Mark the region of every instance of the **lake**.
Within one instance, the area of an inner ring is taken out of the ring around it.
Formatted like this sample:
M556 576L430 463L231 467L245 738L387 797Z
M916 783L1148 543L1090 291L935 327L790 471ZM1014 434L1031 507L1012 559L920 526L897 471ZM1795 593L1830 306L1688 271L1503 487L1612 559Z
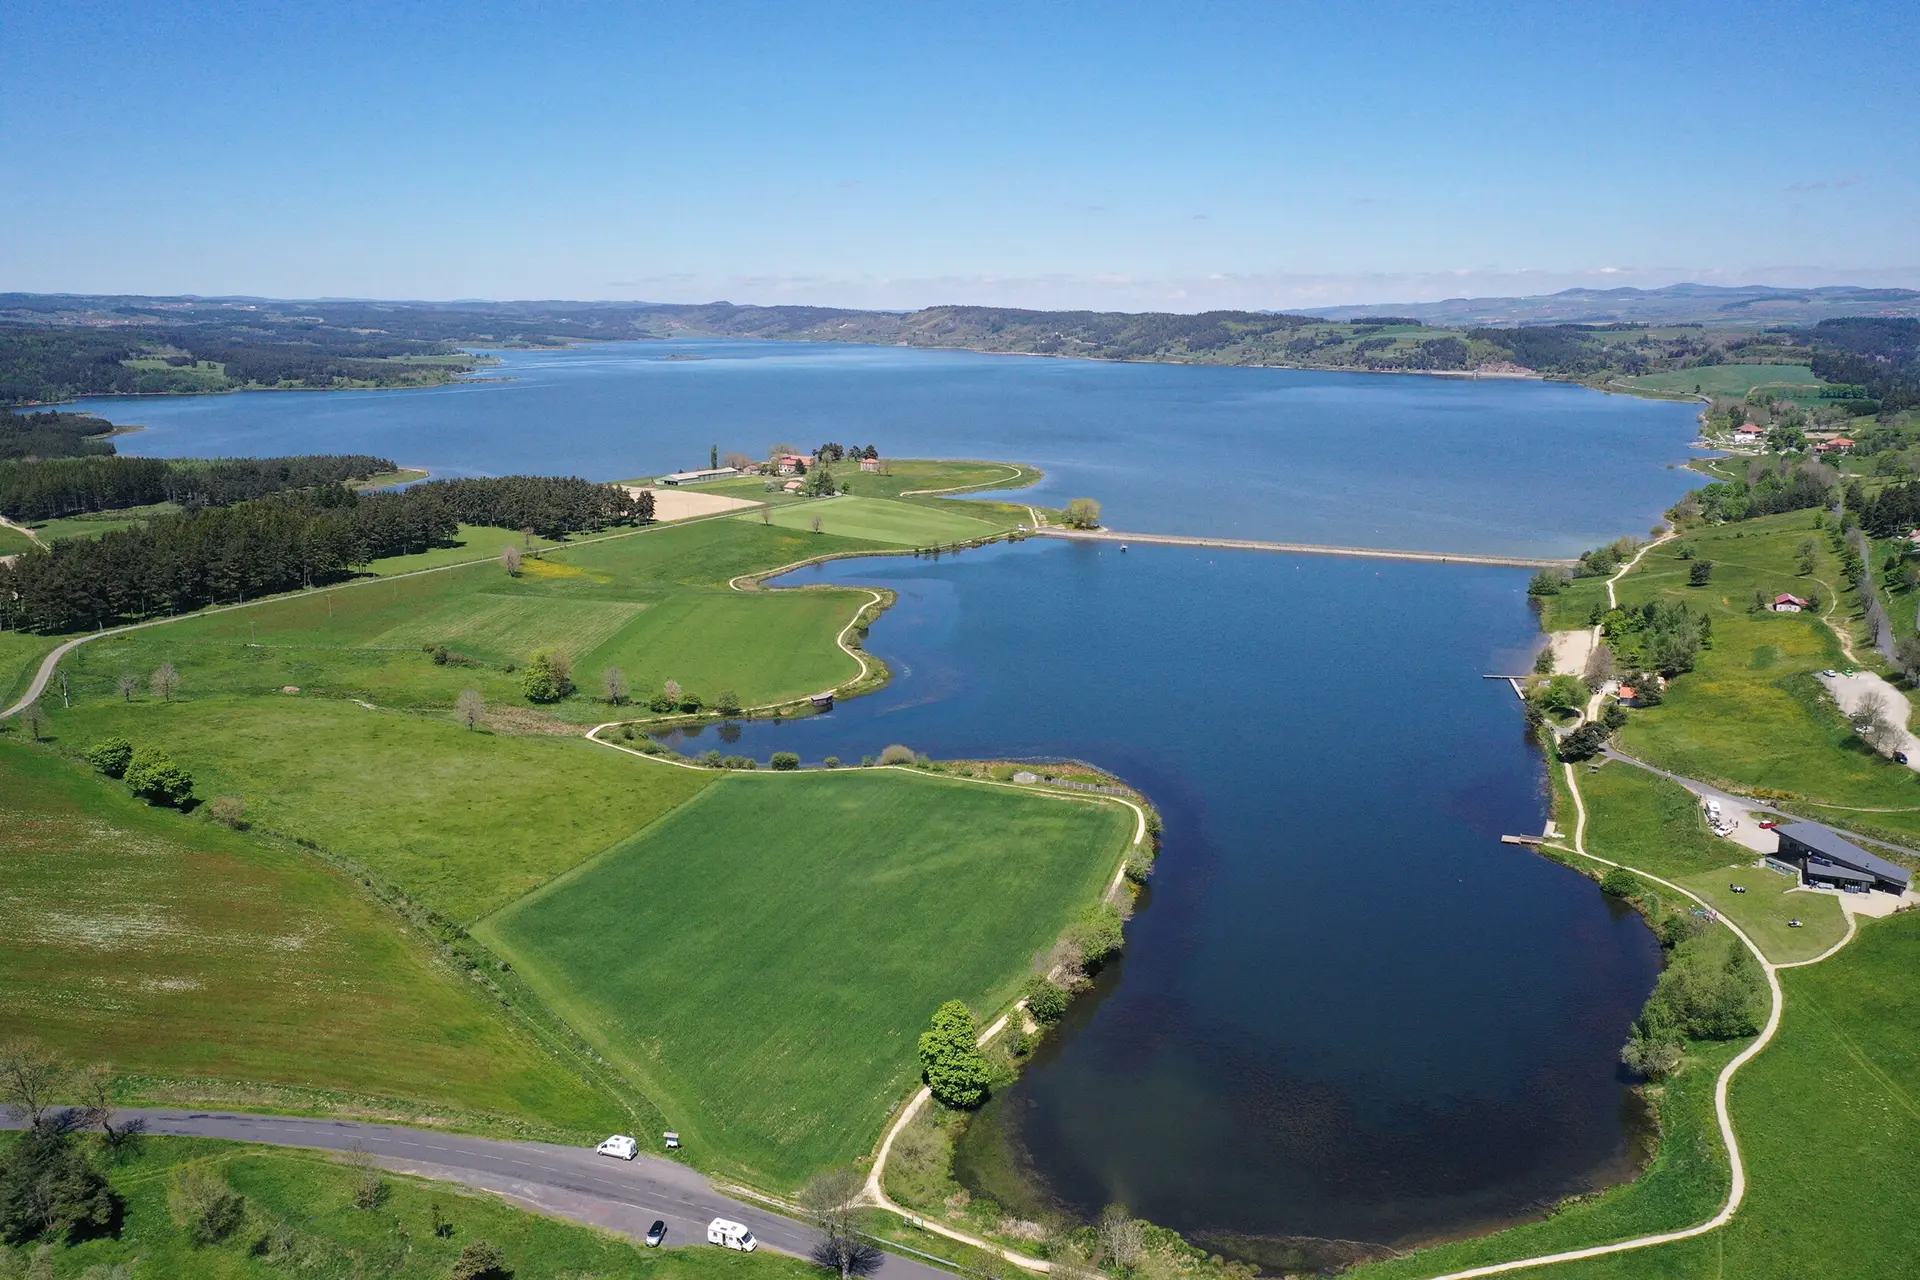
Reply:
M1509 686L1477 677L1522 665L1535 638L1520 570L1034 541L929 560L852 560L799 571L786 581L889 586L901 594L868 643L897 673L889 687L814 718L713 727L672 739L681 750L859 760L897 742L939 758L1072 757L1109 767L1153 798L1167 825L1150 901L1129 926L1127 955L968 1134L958 1167L974 1191L1027 1214L1053 1203L1090 1218L1116 1200L1220 1253L1271 1260L1277 1242L1305 1236L1393 1245L1506 1221L1632 1174L1633 1104L1616 1055L1660 965L1648 929L1577 873L1498 840L1504 832L1540 832L1545 818L1542 769Z
M557 351L505 351L480 380L419 390L92 399L77 407L148 430L118 442L124 451L165 457L367 451L449 475L568 471L606 481L706 465L710 446L762 456L773 444L873 443L891 457L976 457L1031 462L1049 473L1037 496L1055 507L1078 495L1102 500L1111 527L1134 531L1524 555L1570 555L1625 533L1641 534L1693 484L1669 464L1684 460L1698 408L1543 382L1100 362L832 344L677 340L617 343Z
M1026 1214L1053 1204L1088 1216L1116 1200L1220 1253L1266 1261L1339 1257L1300 1240L1396 1244L1487 1228L1631 1175L1638 1121L1616 1054L1660 964L1649 930L1577 874L1498 840L1544 823L1544 771L1509 687L1480 675L1524 668L1538 640L1521 570L1036 541L941 558L846 562L789 575L792 582L885 583L901 595L869 639L897 676L884 690L807 721L711 727L684 748L857 759L896 741L939 757L1072 757L1110 768L1153 798L1167 820L1163 857L1121 963L1105 972L1029 1069L970 1129L956 1167L976 1192ZM875 443L889 455L1011 458L1047 469L1042 498L1099 497L1113 526L1132 530L1512 554L1566 554L1647 527L1697 479L1680 470L1696 409L1551 384L1051 360L832 345L681 341L504 354L488 380L423 390L83 401L81 407L149 430L121 441L129 452L182 456L368 451L447 474L567 471L609 480L704 464L709 444L758 454L774 443Z

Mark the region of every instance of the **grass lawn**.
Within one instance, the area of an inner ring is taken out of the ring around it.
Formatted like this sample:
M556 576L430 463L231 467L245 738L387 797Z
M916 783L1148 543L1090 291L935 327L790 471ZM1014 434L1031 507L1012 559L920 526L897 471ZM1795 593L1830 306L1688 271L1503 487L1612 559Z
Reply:
M1760 865L1678 877L1675 882L1701 896L1740 927L1773 963L1789 963L1810 959L1826 951L1846 934L1846 921L1836 896L1798 889L1795 879ZM1736 883L1748 891L1737 895L1728 888ZM1803 927L1790 928L1787 921L1800 918Z
M704 1245L647 1250L626 1239L522 1210L494 1197L449 1184L387 1174L385 1199L371 1211L352 1204L358 1175L342 1162L319 1153L195 1139L145 1138L130 1157L98 1163L126 1204L125 1224L118 1238L105 1237L53 1251L54 1276L107 1275L106 1267L137 1265L139 1276L199 1277L217 1280L296 1274L330 1280L375 1276L417 1280L443 1280L466 1244L485 1239L500 1249L515 1280L587 1280L588 1276L635 1280L806 1280L820 1273L801 1260L763 1251L745 1255ZM212 1171L245 1198L245 1222L224 1241L196 1248L169 1214L168 1190L187 1164ZM18 1260L6 1275L24 1274L30 1249L0 1251L0 1263ZM434 1232L435 1212L453 1228L445 1239ZM270 1243L277 1234L287 1247L277 1253Z
M1649 554L1616 588L1628 607L1652 598L1680 601L1711 613L1713 647L1700 653L1696 669L1674 681L1662 706L1635 711L1617 739L1622 750L1684 776L1741 788L1774 790L1812 802L1797 806L1851 828L1865 824L1920 836L1920 790L1912 771L1876 756L1854 733L1812 673L1827 667L1847 665L1837 642L1818 617L1753 612L1754 592L1813 591L1832 602L1840 576L1825 535L1812 527L1812 513L1799 512L1691 531L1685 540L1716 567L1708 587L1687 586L1688 565L1670 543ZM1812 579L1797 576L1798 546L1814 541L1817 566ZM1851 620L1845 603L1836 611L1843 626Z
M453 920L469 920L497 908L645 826L707 785L710 774L641 762L573 736L518 736L462 730L453 720L365 709L349 701L308 696L195 694L189 686L169 704L144 696L129 704L109 696L77 699L72 711L53 709L50 716L63 745L77 750L111 734L162 746L195 776L198 796L240 795L260 827L315 842L380 874Z
M916 1077L915 1039L940 1001L961 997L982 1013L999 1007L1080 907L1097 897L1131 837L1134 815L1117 805L1074 802L912 773L879 770L730 776L653 827L477 926L475 931L658 1103L701 1165L775 1186L795 1185L814 1169L865 1155L889 1110Z
M536 549L553 547L561 544L549 539L524 535L521 531L499 527L460 524L450 546L433 548L420 553L382 558L371 563L366 571L381 576L387 576L471 561L496 559L504 547L511 545Z
M77 689L94 698L111 698L120 673L147 674L164 662L176 665L189 692L279 696L284 686L447 716L462 690L478 690L491 708L529 709L515 669L539 650L561 650L572 656L578 695L541 709L542 716L583 725L635 712L603 702L602 677L608 666L622 669L635 695L658 689L669 678L712 703L719 692L731 689L750 706L795 698L839 685L859 673L859 663L836 646L834 638L870 597L857 589L737 592L722 584L662 581L662 574L691 572L709 554L724 568L772 566L812 535L723 521L707 526L667 529L528 559L517 580L491 562L386 582L369 581L132 632L83 646L66 664ZM427 650L438 644L472 661L436 665ZM836 550L873 545L832 538Z
M1607 575L1576 579L1556 594L1539 598L1542 630L1549 632L1587 629L1592 626L1591 612L1595 605L1605 610Z
M44 636L12 631L0 631L0 709L12 705L14 698L23 693L46 653L62 642L63 637Z
M1623 762L1607 762L1596 770L1582 764L1575 767L1589 817L1585 843L1594 854L1673 880L1752 862L1752 851L1711 834L1696 797L1680 785Z
M31 549L35 544L32 539L18 529L8 526L0 526L0 556L17 554Z
M1729 364L1666 371L1618 380L1621 385L1671 392L1693 393L1698 386L1700 394L1725 397L1745 397L1751 390L1764 389L1789 394L1798 391L1816 394L1827 383L1805 365L1753 364Z
M1554 1268L1552 1274L1587 1280L1804 1280L1881 1280L1913 1271L1913 1224L1920 1215L1920 997L1920 914L1908 913L1885 921L1863 921L1861 935L1831 961L1781 974L1788 1004L1777 1039L1735 1078L1730 1101L1749 1167L1748 1200L1727 1228L1696 1240Z
M956 507L943 508L891 499L854 496L840 496L778 507L771 514L771 523L784 528L811 530L813 520L819 519L823 532L899 546L927 546L939 542L965 541L998 533L1011 524L975 518ZM757 513L734 517L743 521L759 521Z
M33 526L36 533L44 541L50 542L68 538L92 538L131 527L155 516L176 513L181 510L178 504L168 502L144 506L109 510L53 519Z
M0 1035L31 1034L77 1059L110 1058L137 1097L225 1100L306 1109L335 1105L411 1117L433 1114L466 1125L566 1134L589 1132L619 1118L618 1108L501 1016L472 986L398 931L391 914L331 870L208 822L135 802L122 787L46 749L0 739L0 793L8 798L0 842Z

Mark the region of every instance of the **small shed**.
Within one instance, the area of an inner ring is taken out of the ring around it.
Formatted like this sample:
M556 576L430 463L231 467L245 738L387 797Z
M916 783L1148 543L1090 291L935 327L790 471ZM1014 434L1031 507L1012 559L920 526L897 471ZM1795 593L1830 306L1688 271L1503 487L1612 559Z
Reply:
M860 468L861 472L874 473L880 471L881 465L879 458L863 458L860 462Z

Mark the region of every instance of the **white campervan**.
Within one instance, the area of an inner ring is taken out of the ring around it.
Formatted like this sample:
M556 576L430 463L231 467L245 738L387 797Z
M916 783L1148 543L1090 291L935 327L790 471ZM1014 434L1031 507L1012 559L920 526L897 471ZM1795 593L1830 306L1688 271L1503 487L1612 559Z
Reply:
M751 1252L756 1249L757 1243L752 1233L745 1225L716 1217L708 1225L707 1238L710 1243L745 1252Z
M637 1140L631 1136L625 1135L612 1135L596 1146L596 1151L600 1154L624 1160L633 1160L637 1154Z

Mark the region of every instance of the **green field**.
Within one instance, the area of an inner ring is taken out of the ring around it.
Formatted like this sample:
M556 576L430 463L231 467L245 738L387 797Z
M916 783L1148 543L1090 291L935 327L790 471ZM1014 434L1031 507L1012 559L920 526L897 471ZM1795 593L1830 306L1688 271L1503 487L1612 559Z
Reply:
M386 1195L374 1210L354 1206L357 1172L319 1153L204 1140L147 1137L129 1156L96 1160L127 1208L121 1233L58 1249L50 1257L53 1276L101 1280L130 1276L236 1280L297 1275L329 1280L388 1277L394 1280L444 1280L464 1247L482 1239L501 1249L514 1280L806 1280L820 1273L799 1259L762 1251L749 1255L683 1241L687 1247L646 1250L630 1240L517 1208L499 1199L454 1185L386 1174ZM179 1172L189 1164L214 1173L246 1200L245 1224L221 1242L195 1247L169 1214L168 1191ZM32 1246L0 1251L0 1275L27 1275ZM435 1233L436 1214L452 1228L445 1238Z
M110 510L58 518L33 525L34 531L43 541L50 542L70 538L92 538L131 527L155 516L178 513L181 509L178 504L168 502L145 506Z
M1753 593L1814 590L1831 602L1839 576L1824 533L1813 529L1811 513L1799 512L1690 531L1685 540L1715 565L1711 584L1703 589L1687 586L1688 565L1670 543L1652 552L1616 587L1623 605L1658 597L1709 610L1713 620L1713 645L1699 655L1696 669L1675 679L1662 706L1634 712L1617 740L1626 752L1687 777L1733 787L1770 789L1806 798L1795 806L1850 827L1867 824L1920 836L1920 791L1912 771L1877 756L1859 740L1812 674L1823 668L1845 665L1842 651L1818 616L1751 612ZM1815 541L1818 566L1812 579L1796 575L1797 547L1805 540ZM1843 603L1836 618L1847 623L1851 610Z
M78 749L111 734L162 746L195 776L198 795L239 794L260 827L316 842L398 884L444 915L463 922L498 907L615 843L705 787L713 775L640 761L574 736L521 736L463 730L452 719L367 709L345 700L302 696L193 695L190 687L173 701L88 699L51 715L62 745Z
M61 643L61 638L11 631L0 631L0 709L11 706L15 697L23 693L46 653Z
M0 739L0 787L8 810L0 844L0 1038L26 1032L78 1058L109 1057L146 1097L237 1101L308 1109L336 1106L411 1117L436 1115L465 1126L530 1128L545 1133L585 1134L620 1117L614 1105L504 1019L473 987L395 929L395 919L342 877L314 863L197 819L135 803L120 786L44 750Z
M1616 380L1621 385L1652 390L1692 394L1698 388L1700 394L1724 397L1743 397L1753 390L1769 390L1791 395L1796 392L1815 393L1827 384L1805 365L1727 363L1719 365L1673 370Z
M501 527L460 524L450 546L432 548L424 552L378 559L367 566L367 571L380 576L388 576L480 560L495 560L506 546L512 545L531 550L538 550L561 545L552 540Z
M778 507L771 515L771 523L785 528L811 530L813 520L819 520L822 532L898 546L922 546L983 538L1004 531L1009 525L975 518L958 509L946 509L892 499L841 496ZM734 517L743 521L760 521L757 513Z
M36 544L27 534L14 527L0 525L0 556L14 555L30 549Z
M1131 837L1134 815L1117 804L1086 803L890 770L732 776L609 853L481 923L475 931L655 1099L701 1164L774 1186L795 1184L815 1168L865 1155L889 1109L913 1084L915 1038L938 1003L957 996L984 1013L1000 1006L1081 905L1096 899Z
M1759 865L1681 877L1674 882L1702 897L1742 929L1771 961L1777 964L1804 961L1820 955L1844 937L1847 925L1838 898L1831 894L1799 889L1795 878ZM1748 891L1742 894L1732 893L1730 886L1737 884ZM1803 922L1797 929L1788 925L1793 918Z

